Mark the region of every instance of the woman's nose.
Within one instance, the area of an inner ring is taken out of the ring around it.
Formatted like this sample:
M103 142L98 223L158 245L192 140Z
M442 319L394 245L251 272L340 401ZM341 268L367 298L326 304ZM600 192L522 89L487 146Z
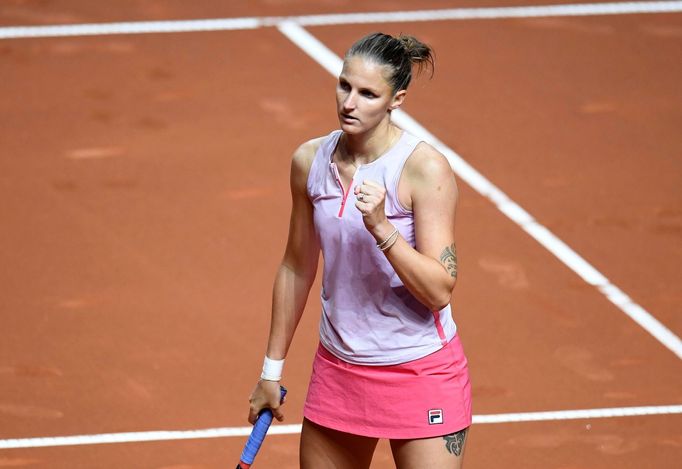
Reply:
M351 92L351 93L348 94L343 103L344 108L350 110L355 108L356 103L356 99L355 94Z

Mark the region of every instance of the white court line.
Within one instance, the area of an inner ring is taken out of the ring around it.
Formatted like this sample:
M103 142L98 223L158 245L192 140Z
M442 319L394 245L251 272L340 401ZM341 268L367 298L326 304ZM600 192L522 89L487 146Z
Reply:
M652 2L623 2L597 3L511 7L454 8L450 9L362 13L318 15L311 15L288 18L303 26L354 24L404 22L454 20L489 19L525 18L536 17L581 16L629 14L678 12L682 11L682 1L654 1Z
M249 435L253 427L228 427L197 430L153 431L82 435L30 438L0 440L0 449L34 448L41 447L70 446L138 442L163 441L194 439L204 439L226 437L241 437ZM301 424L292 425L272 425L268 431L268 435L279 434L298 434L301 430Z
M393 113L393 121L401 127L429 142L446 156L456 174L480 194L491 201L503 213L589 284L594 286L611 302L680 358L682 358L682 342L679 337L612 283L608 279L576 252L544 226L539 223L527 212L444 143L437 138L406 113L399 110ZM326 70L335 77L340 74L343 60L297 23L290 21L286 21L277 26L280 31Z
M670 405L668 406L649 406L614 408L584 409L580 410L554 411L499 414L481 415L475 415L473 418L473 423L478 424L529 422L585 419L627 417L653 415L682 414L682 405Z
M264 26L259 18L227 18L222 19L185 20L181 21L144 21L109 23L73 24L67 25L33 26L24 26L4 27L0 28L0 39L32 38L45 37L59 37L105 35L152 33L165 33L242 30L255 29Z
M545 17L667 13L682 12L682 1L643 1L639 2L618 2L512 7L463 8L409 11L330 14L283 17L253 17L191 20L141 21L104 23L37 26L0 27L0 39L126 34L242 30L274 26L284 21L292 21L305 26L428 21Z
M98 434L0 440L0 449L10 449L105 444L196 439L203 439L227 437L245 437L250 434L252 427L228 427L197 430L156 431ZM682 405L671 405L667 406L648 406L640 407L606 408L560 411L475 415L473 417L473 424L511 423L587 419L682 414ZM300 434L301 430L301 424L287 425L280 425L274 424L268 431L268 435Z

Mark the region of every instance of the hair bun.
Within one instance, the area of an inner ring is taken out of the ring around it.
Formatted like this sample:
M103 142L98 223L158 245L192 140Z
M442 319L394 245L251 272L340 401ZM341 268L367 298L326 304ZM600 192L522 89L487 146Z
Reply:
M434 66L434 56L431 47L410 35L401 34L396 37L383 33L378 32L369 34L355 42L346 53L346 58L356 55L360 55L371 59L380 64L388 66L391 70L389 80L394 92L407 89L412 77L412 68L415 64L419 75L425 67L431 68L431 76L433 76Z
M433 75L434 65L434 56L432 48L411 35L401 34L396 39L401 42L413 65L417 65L418 69L418 74L421 73L422 69L426 67L431 69L431 75Z

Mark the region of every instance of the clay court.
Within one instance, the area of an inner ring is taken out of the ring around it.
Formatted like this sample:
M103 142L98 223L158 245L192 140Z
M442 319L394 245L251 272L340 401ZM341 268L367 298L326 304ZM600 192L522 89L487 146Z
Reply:
M291 152L303 141L339 127L334 108L335 65L353 40L370 31L413 34L436 48L436 75L414 81L398 125L425 136L450 158L461 188L456 227L460 272L452 309L470 364L475 416L466 451L466 469L512 468L517 469L677 468L682 460L682 275L682 1L575 5L558 1L385 1L164 1L4 0L0 10L0 468L213 469L234 467L249 431L247 399L259 375L268 332L272 281L285 245L290 205L288 172ZM289 391L283 424L274 424L253 468L296 469L301 413L317 339L319 315L319 277L288 357L284 382ZM381 441L371 468L393 468L388 444Z

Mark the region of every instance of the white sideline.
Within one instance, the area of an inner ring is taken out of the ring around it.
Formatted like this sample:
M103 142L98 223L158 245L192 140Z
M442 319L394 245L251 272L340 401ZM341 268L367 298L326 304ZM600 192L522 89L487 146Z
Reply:
M461 8L406 11L307 15L286 17L251 17L186 20L142 21L36 26L22 26L0 27L0 39L127 34L156 33L170 33L210 31L244 30L275 26L284 21L292 21L305 26L427 21L520 18L570 16L669 13L682 12L682 1L642 1L638 2L624 2L590 3L512 7Z
M399 110L391 117L398 125L432 144L447 157L455 173L481 195L487 198L503 213L589 284L594 286L610 301L639 325L680 358L682 358L682 342L680 338L613 284L602 274L549 230L538 222L527 212L450 148L427 130L405 112ZM343 60L297 23L292 21L286 21L277 26L280 31L314 60L335 77L340 74Z
M232 437L245 437L250 434L252 427L230 427L196 430L154 431L64 436L32 438L10 439L0 440L0 449L11 449L87 445L162 441ZM473 424L510 423L567 420L606 418L682 414L682 405L670 405L668 406L657 406L589 409L576 410L519 413L480 415L474 415ZM268 435L300 434L301 430L301 424L285 425L274 424L269 428Z

